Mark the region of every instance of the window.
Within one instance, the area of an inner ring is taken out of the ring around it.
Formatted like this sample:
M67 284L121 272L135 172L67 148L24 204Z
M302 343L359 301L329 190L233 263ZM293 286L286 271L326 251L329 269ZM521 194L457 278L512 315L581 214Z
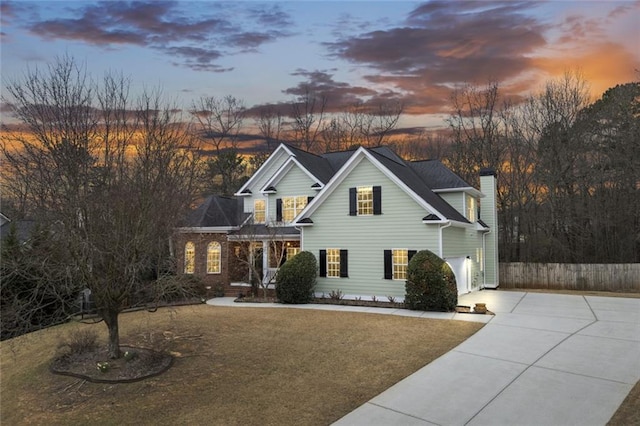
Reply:
M416 252L415 250L397 249L392 250L384 250L384 279L403 280L407 280L407 274L408 264L410 260Z
M408 257L408 250L392 250L392 258L393 280L406 280L407 275Z
M217 242L212 242L208 244L207 251L207 274L219 274L221 271L221 245Z
M340 277L340 256L339 249L327 249L327 277Z
M311 197L303 196L296 196L294 197L285 197L276 200L276 220L279 222L291 223L306 206Z
M381 207L381 186L364 186L362 187L349 188L349 214L352 216L363 216L378 215L382 214Z
M300 252L300 247L287 247L286 250L286 258L287 260L290 259L296 255Z
M466 218L471 222L475 222L476 220L476 199L468 195L466 195Z
M373 214L373 187L357 187L357 211L360 216Z
M193 274L195 271L195 246L193 242L187 242L185 245L184 274Z
M254 219L254 223L265 223L266 219L266 205L265 200L259 199L258 200L254 200L254 211L253 215Z
M327 249L325 250L320 250L319 269L320 269L319 274L321 277L348 278L348 251L339 249Z

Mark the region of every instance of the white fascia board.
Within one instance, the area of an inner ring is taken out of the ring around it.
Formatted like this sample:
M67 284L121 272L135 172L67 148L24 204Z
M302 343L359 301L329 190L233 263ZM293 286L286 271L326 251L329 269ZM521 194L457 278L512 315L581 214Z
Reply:
M295 157L296 156L291 156L265 184L261 191L263 194L270 193L264 191L271 186L276 186L286 175L291 169L295 165L296 165L315 182L316 182L322 185L322 182L318 179L301 164Z
M422 223L428 225L442 225L451 222L450 220L442 219L440 220L423 220Z
M491 229L489 227L485 227L478 222L475 222L476 228L477 231L486 232L490 231Z
M244 196L248 194L242 194L242 191L249 188L264 172L271 163L277 161L275 160L284 154L290 157L294 155L284 144L280 144L276 149L256 172L245 183L234 195L237 196Z
M444 219L445 220L433 221L422 221L423 224L430 225L444 225L451 224L448 226L463 228L471 228L475 229L475 228L474 224L461 222L459 221Z
M475 188L471 187L461 187L459 188L447 188L437 189L431 190L435 193L446 193L463 192L475 197L481 198L485 197L485 194Z
M251 234L247 235L239 234L233 234L228 236L229 241L254 241L258 240L281 241L300 241L300 235L286 234L287 235L281 234L272 235L268 234Z
M177 229L178 233L225 233L231 231L238 230L240 227L182 227Z
M476 223L464 222L457 221L453 220L450 221L453 227L457 227L471 229L476 229Z

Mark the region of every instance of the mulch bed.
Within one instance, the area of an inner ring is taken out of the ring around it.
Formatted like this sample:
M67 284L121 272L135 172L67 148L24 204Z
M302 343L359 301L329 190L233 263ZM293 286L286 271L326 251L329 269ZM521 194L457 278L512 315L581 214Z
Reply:
M79 353L68 353L55 358L50 367L50 372L57 374L75 377L96 383L126 383L133 382L156 376L165 372L172 366L174 358L169 354L145 348L130 347L122 346L121 350L123 354L127 351L134 354L132 358L128 359L123 356L116 360L109 359L107 350L102 347L92 350ZM103 372L98 367L98 363L108 363L107 367Z

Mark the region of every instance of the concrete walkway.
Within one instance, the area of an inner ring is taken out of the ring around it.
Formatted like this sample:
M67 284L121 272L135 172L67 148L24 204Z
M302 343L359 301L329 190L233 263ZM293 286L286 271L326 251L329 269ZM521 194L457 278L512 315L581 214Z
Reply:
M483 301L496 316L485 315L425 313L411 311L326 305L300 305L295 308L353 311L488 322L479 332L452 350L385 391L338 421L337 425L605 425L640 377L640 299L498 291L486 290L459 297L459 304L472 306ZM248 306L233 303L232 299L222 298L207 302L216 305ZM250 304L251 307L285 307L277 304Z

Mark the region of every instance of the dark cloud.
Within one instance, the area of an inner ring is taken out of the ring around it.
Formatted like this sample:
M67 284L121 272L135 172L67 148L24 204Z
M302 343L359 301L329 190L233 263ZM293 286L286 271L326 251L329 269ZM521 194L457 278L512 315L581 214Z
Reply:
M178 57L183 59L182 65L183 64L194 70L214 72L224 72L232 70L234 68L225 68L220 66L215 63L222 55L220 52L212 49L205 49L196 47L180 46L173 47L167 47L161 50L173 57ZM171 62L176 65L180 65L182 63L176 61Z
M276 4L270 5L256 5L249 9L249 15L261 25L280 30L293 26L293 22L290 16L285 12Z
M240 16L243 11L230 4L200 2L188 5L173 1L153 1L139 2L105 1L94 4L84 4L70 11L73 17L31 21L29 28L31 32L45 39L58 39L75 40L103 47L112 47L116 45L134 45L148 47L182 58L181 62L173 60L173 64L186 66L196 70L220 72L230 70L216 63L224 56L248 50L255 50L264 44L289 35L285 28L291 24L289 16L276 5L264 8L254 7ZM197 12L188 14L182 7L190 7ZM256 26L260 31L245 30Z
M347 83L334 81L332 74L325 71L310 71L299 69L291 75L304 77L305 81L301 82L297 86L285 89L283 93L298 98L304 97L309 94L326 98L328 111L338 111L347 105L353 104L377 95L376 91L367 87L351 85Z
M549 27L524 12L533 7L536 3L526 2L433 1L416 7L408 16L404 25L385 30L373 31L325 44L334 57L347 60L352 63L369 67L378 72L368 80L392 87L406 95L408 110L417 113L432 112L446 100L442 98L445 93L449 93L451 85L466 82L485 82L489 80L505 81L517 77L532 66L530 55L547 44L543 34Z

